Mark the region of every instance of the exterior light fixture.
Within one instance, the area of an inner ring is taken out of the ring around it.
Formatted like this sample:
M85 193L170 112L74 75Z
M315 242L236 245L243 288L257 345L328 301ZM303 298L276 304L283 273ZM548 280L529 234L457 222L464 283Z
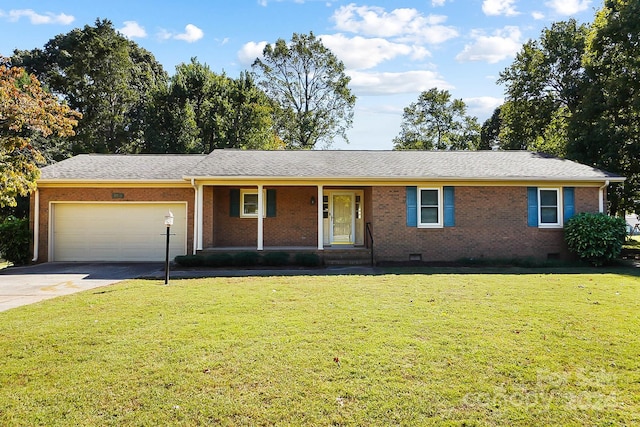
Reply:
M170 210L166 216L165 214L164 224L166 227L166 247L165 270L165 285L167 285L169 281L169 253L170 233L170 229L173 224L174 220L174 216Z
M310 203L311 205L315 205L316 201L315 196L311 196Z

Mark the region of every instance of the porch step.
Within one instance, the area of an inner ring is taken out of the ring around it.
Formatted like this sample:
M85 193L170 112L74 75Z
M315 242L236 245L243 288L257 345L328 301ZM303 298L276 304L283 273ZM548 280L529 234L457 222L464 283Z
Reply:
M371 253L369 249L343 250L331 250L325 250L323 254L324 264L332 266L343 265L347 265L351 266L358 265L371 265Z

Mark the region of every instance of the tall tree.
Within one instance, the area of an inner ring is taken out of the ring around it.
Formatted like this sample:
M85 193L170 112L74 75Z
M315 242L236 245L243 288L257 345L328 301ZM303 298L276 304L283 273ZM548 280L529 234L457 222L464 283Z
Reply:
M196 58L192 58L190 63L177 65L175 74L171 77L168 87L156 91L148 110L145 152L192 153L207 153L217 148L255 148L269 149L275 147L275 137L271 116L274 107L268 97L256 85L248 74L244 73L237 79L214 73L206 64L199 63Z
M583 61L587 81L582 90L583 100L569 128L570 139L569 156L585 163L627 176L626 183L613 188L609 193L610 211L614 213L640 212L640 55L640 2L633 0L605 0L603 8L597 12L586 46L586 53Z
M400 134L393 140L394 149L401 150L407 149L438 150L463 150L480 148L480 127L475 117L466 115L466 104L460 99L451 99L451 94L446 90L440 90L433 88L420 94L417 102L409 105L404 110Z
M52 93L65 99L69 106L83 114L70 148L70 154L86 152L120 153L137 152L143 144L143 131L144 109L157 85L166 85L167 76L162 67L151 54L117 32L109 20L97 20L94 26L89 26L56 36L41 49L14 52L13 61L35 74Z
M501 112L501 107L497 107L492 114L493 115L483 123L480 136L481 144L480 142L481 149L492 149L500 146L500 140L499 136L502 125Z
M39 176L38 164L42 164L45 160L40 153L31 143L32 138L37 137L45 138L55 135L64 137L73 135L73 129L80 115L58 101L54 96L44 91L36 77L28 74L21 67L12 67L5 58L0 57L0 207L15 206L17 196L25 196L35 189L35 182Z
M348 86L350 79L345 73L344 65L312 32L307 35L294 33L289 44L283 39L278 39L275 44L268 44L264 49L262 58L257 58L253 64L254 74L258 83L280 108L275 121L278 135L288 148L299 149L312 149L319 145L323 147L331 146L335 138L340 137L347 141L346 131L352 126L353 112L356 98L351 92Z
M588 29L587 25L579 25L574 19L567 21L554 23L551 27L543 30L539 40L533 40L525 43L512 64L500 74L498 83L505 84L506 101L501 110L501 118L500 147L504 149L527 149L561 155L565 154L567 137L566 131L568 119L574 114L580 102L580 95L584 74L581 61L585 46Z

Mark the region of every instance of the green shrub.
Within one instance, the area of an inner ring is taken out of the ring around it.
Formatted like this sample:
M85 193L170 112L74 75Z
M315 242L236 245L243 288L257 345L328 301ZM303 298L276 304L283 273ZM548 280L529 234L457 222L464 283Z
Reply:
M299 253L295 255L295 264L298 265L308 267L314 267L320 265L320 258L317 254L313 253Z
M183 255L181 256L176 256L174 261L181 266L186 267L199 267L204 265L204 257L200 255Z
M262 261L264 265L273 266L281 266L288 265L290 257L288 253L284 252L268 252L262 257Z
M13 216L9 216L0 223L0 253L4 259L16 265L23 265L29 262L31 255L31 233L29 227L29 218L17 218Z
M231 254L225 253L217 253L209 255L204 258L204 265L210 267L227 267L233 265L233 258Z
M580 213L569 220L565 225L565 239L570 250L576 254L580 259L589 263L595 266L600 266L610 262L617 258L621 251L626 235L626 224L623 218L615 217L611 217L604 214Z
M233 256L234 265L239 266L253 266L257 265L260 259L260 255L255 252L239 252Z

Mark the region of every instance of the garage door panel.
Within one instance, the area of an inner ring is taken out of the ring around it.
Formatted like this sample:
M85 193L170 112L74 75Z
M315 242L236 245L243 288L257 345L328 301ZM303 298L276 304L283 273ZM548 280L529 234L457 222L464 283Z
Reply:
M166 228L163 224L165 216L170 209L174 215L174 224L171 229L170 248L170 256L183 255L186 251L186 204L182 203L145 204L127 203L56 203L53 207L53 260L58 261L160 261L165 259L166 239Z

